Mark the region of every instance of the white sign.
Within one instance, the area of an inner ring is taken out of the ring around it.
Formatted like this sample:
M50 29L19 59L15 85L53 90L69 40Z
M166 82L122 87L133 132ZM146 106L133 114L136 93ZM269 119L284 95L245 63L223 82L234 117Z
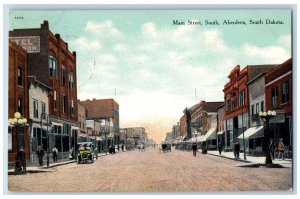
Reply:
M39 53L40 51L40 37L38 36L25 36L23 37L10 37L9 39L14 42L18 45L25 49L28 53Z

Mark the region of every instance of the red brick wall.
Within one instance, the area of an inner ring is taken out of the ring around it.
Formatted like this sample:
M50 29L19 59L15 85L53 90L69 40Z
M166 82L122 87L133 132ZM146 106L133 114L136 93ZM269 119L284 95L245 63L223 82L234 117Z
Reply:
M22 48L12 42L9 42L9 70L8 74L9 78L8 89L8 118L14 118L14 113L18 111L18 98L22 98L23 107L22 112L22 116L28 119L29 115L28 93L27 72L27 52ZM14 162L18 144L17 141L17 134L16 127L12 127L12 150L8 150L8 162ZM28 127L25 127L24 136L24 146L26 154L26 158L29 159L29 131ZM18 86L18 66L22 66L23 77L22 86Z
M185 115L181 117L180 122L180 136L184 136L186 133L186 127L187 129L186 124L186 119Z
M286 116L291 116L292 114L292 72L291 74L292 67L292 63L291 59L290 59L285 62L266 74L265 78L266 82L266 86L265 90L266 96L266 110L285 110ZM281 96L282 96L282 83L286 81L288 81L289 94L288 98L290 98L288 102L283 104ZM271 96L272 88L276 86L277 86L278 92L278 96L277 101L278 106L274 107L272 107L272 98Z

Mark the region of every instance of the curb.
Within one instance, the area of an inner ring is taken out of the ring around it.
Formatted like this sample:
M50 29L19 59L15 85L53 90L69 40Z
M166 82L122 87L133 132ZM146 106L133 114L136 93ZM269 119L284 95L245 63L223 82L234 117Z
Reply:
M220 155L212 154L208 152L207 154L218 157L222 157L223 158L237 161L245 163L252 163L252 162L248 160L238 159L233 158L225 156Z

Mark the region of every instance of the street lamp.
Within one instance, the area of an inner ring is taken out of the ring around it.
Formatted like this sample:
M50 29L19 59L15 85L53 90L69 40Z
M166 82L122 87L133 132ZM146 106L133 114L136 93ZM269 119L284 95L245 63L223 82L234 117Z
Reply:
M266 112L259 112L259 116L263 119L265 120L265 125L266 123L265 127L266 126L264 130L264 145L265 149L266 157L265 163L268 164L272 164L272 159L270 153L269 146L268 148L269 132L269 120L274 117L276 116L276 111L272 111L270 110Z
M14 118L9 118L8 122L9 122L10 125L16 127L16 129L17 137L16 135L17 141L17 147L19 150L20 146L20 141L21 141L19 138L20 135L18 131L20 126L25 126L29 125L27 123L27 119L21 116L22 115L18 112L15 112L14 114ZM22 137L22 142L24 145L24 133Z

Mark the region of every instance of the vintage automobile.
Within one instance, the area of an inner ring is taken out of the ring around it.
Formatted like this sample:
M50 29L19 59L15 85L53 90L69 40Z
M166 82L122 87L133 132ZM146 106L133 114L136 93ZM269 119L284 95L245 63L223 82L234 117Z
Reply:
M88 162L94 163L94 158L98 159L97 158L97 154L95 153L94 144L93 146L92 142L80 142L78 143L78 147L77 160L76 158L77 164Z

